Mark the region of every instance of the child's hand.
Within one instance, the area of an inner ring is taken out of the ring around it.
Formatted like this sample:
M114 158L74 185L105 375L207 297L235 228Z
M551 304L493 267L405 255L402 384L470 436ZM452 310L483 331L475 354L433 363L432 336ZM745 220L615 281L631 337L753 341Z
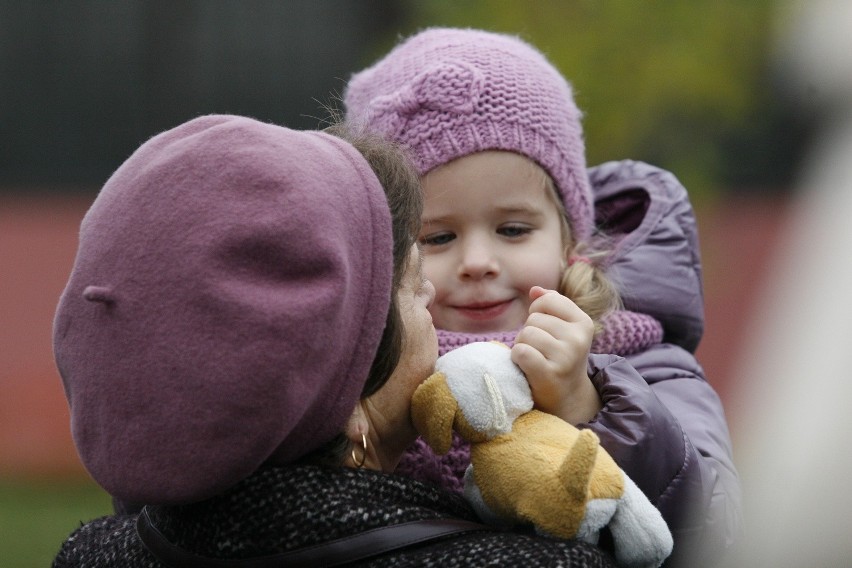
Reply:
M512 359L525 374L530 385L536 408L557 416L573 425L591 420L602 407L600 398L587 374L587 360L594 332L592 319L570 299L557 292L534 286L530 291L531 305L526 323L517 336L512 352Z

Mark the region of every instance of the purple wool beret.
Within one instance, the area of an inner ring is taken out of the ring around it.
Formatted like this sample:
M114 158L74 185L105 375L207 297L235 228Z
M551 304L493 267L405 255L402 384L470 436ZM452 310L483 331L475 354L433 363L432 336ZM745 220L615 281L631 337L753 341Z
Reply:
M266 462L287 463L317 448L342 431L358 399L379 344L391 298L392 262L391 217L382 187L363 157L346 142L320 132L299 132L238 116L203 116L152 138L138 149L108 180L82 222L78 253L54 321L54 353L71 411L71 431L83 464L103 489L122 500L154 504L184 503L208 498L241 480Z

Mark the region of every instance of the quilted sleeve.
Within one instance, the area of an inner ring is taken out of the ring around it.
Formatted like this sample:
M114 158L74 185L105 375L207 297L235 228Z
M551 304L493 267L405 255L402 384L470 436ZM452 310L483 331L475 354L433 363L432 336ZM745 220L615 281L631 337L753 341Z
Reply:
M595 431L608 452L659 509L669 526L675 541L674 553L665 566L701 566L709 563L731 547L740 528L740 485L733 463L730 438L720 400L703 376L703 372L690 353L677 346L663 344L626 360L609 354L590 357L590 375L603 399L604 407L594 420L585 426Z

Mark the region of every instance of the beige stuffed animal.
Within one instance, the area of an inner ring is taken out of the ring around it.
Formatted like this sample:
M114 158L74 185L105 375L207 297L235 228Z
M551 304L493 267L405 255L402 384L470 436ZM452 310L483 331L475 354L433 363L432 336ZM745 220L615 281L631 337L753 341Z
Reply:
M500 524L529 521L541 532L565 538L579 538L595 543L601 528L608 525L613 536L616 560L625 567L657 567L670 555L673 544L671 534L660 513L599 444L597 436L591 430L580 430L553 415L534 410L530 388L521 370L511 361L509 347L495 342L480 342L462 347L439 357L435 372L413 393L412 420L425 441L440 455L450 450L453 429L471 445L471 465L465 474L465 494L483 520Z

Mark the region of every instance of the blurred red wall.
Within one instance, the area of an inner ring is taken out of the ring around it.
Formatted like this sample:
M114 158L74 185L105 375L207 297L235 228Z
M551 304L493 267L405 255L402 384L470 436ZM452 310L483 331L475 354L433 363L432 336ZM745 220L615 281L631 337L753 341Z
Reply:
M94 195L30 195L0 193L0 475L62 475L83 473L70 438L68 412L60 381L53 362L51 342L53 312L74 260L79 224Z
M60 380L52 360L51 329L54 310L74 259L79 224L94 195L41 195L9 194L0 196L0 476L61 476L86 474L77 459L69 431L69 416ZM739 348L746 332L753 304L788 213L785 203L776 197L752 196L728 198L702 207L698 214L704 267L707 328L697 354L710 381L719 391L727 407L734 402L730 398L733 384L746 378L737 376L733 365L740 355Z
M730 194L718 202L704 206L697 212L703 267L705 295L705 334L696 354L710 383L718 390L725 406L729 422L742 412L736 397L741 382L749 379L737 373L744 356L743 344L751 331L752 319L755 315L756 301L766 285L766 276L776 260L775 256L784 253L776 248L790 216L789 195L747 194ZM730 423L732 431L737 424Z

